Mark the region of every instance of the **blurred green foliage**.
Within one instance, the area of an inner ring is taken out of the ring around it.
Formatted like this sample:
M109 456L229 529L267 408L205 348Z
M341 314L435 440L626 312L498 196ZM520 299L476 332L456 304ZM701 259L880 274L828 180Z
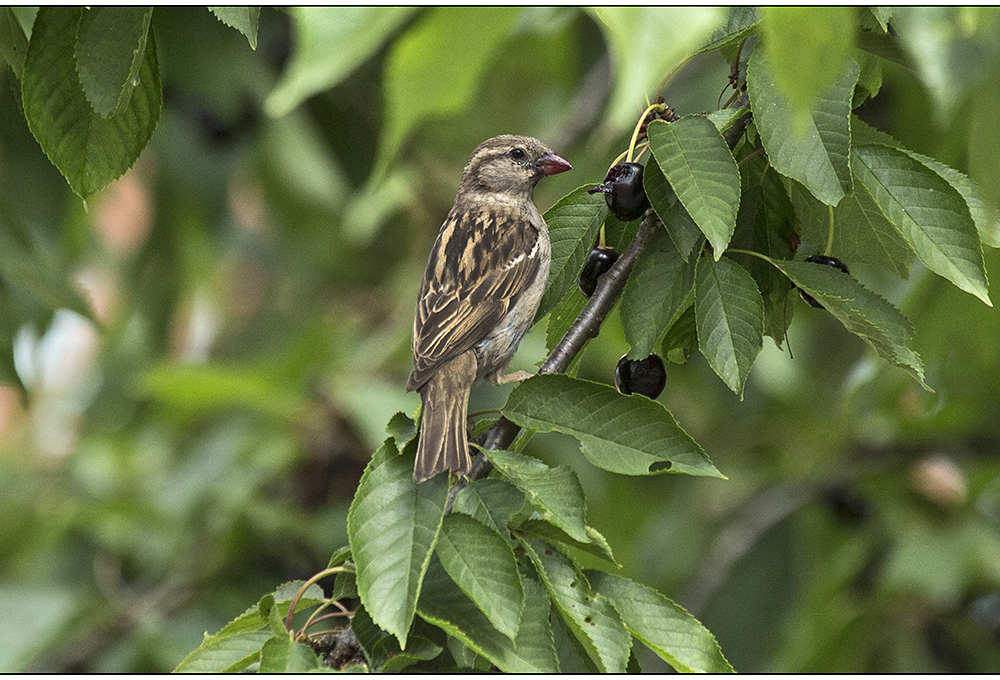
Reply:
M490 135L509 132L538 136L573 163L576 171L547 179L535 196L542 210L580 184L597 181L626 144L642 95L679 57L660 63L649 30L690 26L693 52L725 13L710 8L644 17L569 8L418 9L351 16L348 31L334 21L341 9L261 9L256 44L203 8L157 7L152 18L164 106L149 144L126 176L82 204L33 138L20 111L19 82L7 67L0 78L0 336L6 347L0 392L0 594L0 670L163 672L280 582L317 573L346 538L347 505L392 413L415 411L417 396L404 393L413 305L425 259L471 148ZM527 452L576 469L588 498L588 521L607 538L626 575L661 591L694 613L716 636L738 671L990 671L1000 667L1000 327L995 311L916 264L907 280L892 279L858 265L851 272L896 303L911 319L932 394L875 355L826 313L797 304L788 342L795 359L767 340L739 400L697 355L686 365L670 364L663 402L729 479L615 476L588 465L574 440L558 434L536 435ZM1000 204L996 111L1000 47L996 8L911 8L893 13L907 67L890 64L859 116L909 147L970 174L995 210ZM730 66L715 51L692 58L666 85L665 100L681 114L715 109ZM614 313L581 360L579 376L607 383L628 345ZM434 42L478 22L490 23L490 37L463 60L464 41ZM512 369L530 369L544 357L544 327L527 336ZM469 410L500 407L511 388L475 390ZM72 279L101 327L68 310L81 307L61 280ZM646 670L664 670L664 663L650 653L638 659ZM20 7L15 14L29 35L33 12ZM987 249L987 271L1000 271L1000 256Z

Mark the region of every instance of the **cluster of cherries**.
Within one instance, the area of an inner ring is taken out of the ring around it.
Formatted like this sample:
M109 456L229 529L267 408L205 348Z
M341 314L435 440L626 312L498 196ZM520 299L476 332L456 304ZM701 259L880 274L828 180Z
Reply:
M640 163L624 162L611 168L606 175L604 183L589 190L589 193L604 193L608 207L618 220L631 221L641 217L650 206L642 184L643 167ZM615 368L615 386L623 394L642 394L654 400L665 388L666 378L664 363L658 355L652 354L643 360L630 360L627 355L622 357ZM591 297L596 289L598 278L611 269L620 255L613 249L606 247L595 247L591 251L578 279L580 290L587 297Z
M592 188L588 193L604 193L607 206L617 219L624 222L638 219L651 207L643 186L643 165L631 161L631 150L627 162L620 163L609 170L602 184ZM622 394L638 393L654 399L661 393L665 385L665 370L663 361L657 354L651 354L644 360L630 360L626 354L621 358L615 370L615 385ZM592 249L578 279L580 290L588 299L595 293L599 277L610 270L620 255L613 249L602 245ZM638 139L645 138L648 124L657 117L672 122L678 118L674 110L663 106L651 106L633 137L632 143L633 147ZM823 255L814 255L806 258L807 262L823 264L833 267L845 273L849 273L847 266L839 258ZM799 295L805 303L813 307L822 308L822 304L809 294L800 288ZM664 104L663 96L658 96L654 104Z

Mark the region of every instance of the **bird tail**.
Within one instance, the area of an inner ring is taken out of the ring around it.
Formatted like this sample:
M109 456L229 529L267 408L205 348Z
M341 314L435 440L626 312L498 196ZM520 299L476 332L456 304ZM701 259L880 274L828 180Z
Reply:
M450 470L460 476L466 476L472 467L466 433L466 424L469 393L476 374L476 361L474 353L470 350L449 362L434 374L420 390L423 406L422 419L413 477L415 482L420 483L445 470Z

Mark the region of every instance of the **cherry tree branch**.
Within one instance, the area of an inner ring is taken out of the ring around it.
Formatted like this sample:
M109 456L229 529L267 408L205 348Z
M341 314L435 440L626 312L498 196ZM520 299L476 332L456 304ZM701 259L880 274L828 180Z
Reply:
M620 296L637 259L652 234L663 226L655 211L651 208L643 215L639 230L626 250L607 273L599 278L596 290L576 319L539 369L538 374L559 373L564 372L589 339L597 337L602 323ZM520 427L502 416L488 430L477 437L476 443L486 450L500 450L508 448L517 437ZM450 512L458 492L471 481L485 478L492 469L492 464L481 451L473 461L469 475L460 481L452 488L446 507L446 512ZM749 111L722 134L730 149L734 148L745 131L751 119ZM749 108L749 99L745 91L730 108Z

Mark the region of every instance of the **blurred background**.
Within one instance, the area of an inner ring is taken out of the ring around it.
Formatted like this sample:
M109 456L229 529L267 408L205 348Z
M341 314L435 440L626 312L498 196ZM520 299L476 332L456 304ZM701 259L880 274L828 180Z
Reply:
M536 135L576 167L541 183L534 198L542 211L581 183L600 182L665 73L725 23L729 10L702 8L600 12L572 8L261 9L257 49L202 7L156 8L153 17L165 101L158 128L133 170L83 205L30 136L6 69L0 83L0 234L23 245L0 255L0 266L70 277L105 327L7 289L0 314L19 384L0 385L0 671L162 672L172 669L202 640L286 580L310 577L346 542L346 513L360 476L394 412L414 413L419 398L405 392L413 308L427 253L454 196L462 166L477 143L501 132ZM730 480L675 476L621 478L589 466L572 438L536 435L528 453L576 469L588 495L588 522L607 537L625 573L684 605L715 633L732 666L743 672L982 672L1000 669L1000 321L995 311L916 265L906 281L851 266L854 274L898 305L912 321L932 394L886 363L823 311L789 298L791 354L767 339L740 402L696 354L684 365L670 364L663 402ZM886 62L881 90L858 114L905 145L972 175L994 208L999 204L1000 33L996 8L910 8L893 15L914 69ZM680 115L715 109L730 67L715 51L693 58L671 78L663 94ZM583 357L579 376L608 383L627 346L615 313ZM524 340L512 370L531 369L544 358L544 327ZM510 388L475 389L469 410L501 407ZM645 671L668 668L650 653L639 657ZM987 272L1000 272L1000 257L987 250Z

